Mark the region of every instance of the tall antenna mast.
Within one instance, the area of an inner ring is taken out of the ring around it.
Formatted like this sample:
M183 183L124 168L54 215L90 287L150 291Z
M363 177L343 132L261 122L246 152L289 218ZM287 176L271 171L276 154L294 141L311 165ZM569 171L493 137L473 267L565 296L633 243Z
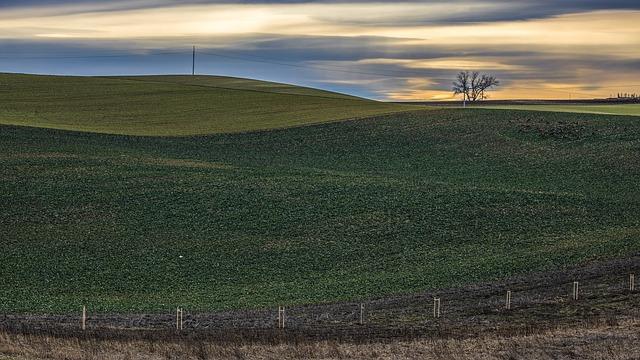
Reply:
M192 59L192 76L195 75L195 62L196 48L197 47L193 46Z

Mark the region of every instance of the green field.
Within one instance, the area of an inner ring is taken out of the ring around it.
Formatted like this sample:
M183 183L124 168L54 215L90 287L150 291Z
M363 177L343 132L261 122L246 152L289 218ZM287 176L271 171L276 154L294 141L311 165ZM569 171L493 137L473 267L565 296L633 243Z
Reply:
M596 105L586 104L539 105L517 105L481 105L482 108L512 110L546 111L559 112L584 113L614 115L621 115L640 116L640 104L600 104Z
M413 107L373 101L325 91L282 84L235 78L207 76L149 76L127 77L69 77L5 74L0 73L0 124L44 127L58 129L129 135L170 136L238 132L297 126L402 111Z
M83 303L95 311L168 311L179 304L191 311L333 301L411 292L454 285L638 253L640 247L640 122L636 117L474 109L440 109L382 116L359 120L257 132L174 137L126 136L0 125L0 312L76 312ZM64 97L55 101L34 97L32 116L15 123L64 127L64 114L74 114L68 125L84 130L106 131L106 124L97 124L103 104L118 104L119 92L105 87L103 96L82 100L88 107L76 106L80 100L72 97L63 109ZM2 118L13 108L29 109L27 105L2 96ZM147 87L150 81L99 79L107 84ZM157 123L153 116L122 131L149 134L143 124ZM231 130L245 129L243 124L221 120L206 131L232 126ZM168 135L175 123L153 128L154 133ZM184 99L182 85L171 85L173 97ZM192 130L205 125L189 125L189 116L183 116L181 124ZM166 109L183 106L178 102L157 105ZM274 113L264 125L273 124L281 115ZM138 106L139 97L128 97Z

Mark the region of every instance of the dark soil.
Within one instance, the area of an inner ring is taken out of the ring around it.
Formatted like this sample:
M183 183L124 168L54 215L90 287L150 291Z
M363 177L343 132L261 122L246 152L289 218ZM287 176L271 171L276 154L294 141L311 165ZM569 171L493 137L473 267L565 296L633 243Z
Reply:
M23 333L110 339L157 339L184 338L240 342L252 341L269 343L317 340L333 340L357 342L420 338L433 336L463 338L492 333L503 335L522 335L562 326L582 326L604 321L617 322L624 319L637 318L640 313L640 293L630 290L630 273L640 274L640 254L629 258L593 263L582 267L515 277L505 281L484 283L412 295L396 296L364 301L364 324L360 324L360 303L342 303L299 306L286 309L286 329L277 329L278 309L243 310L208 313L190 313L185 309L184 330L176 331L175 313L159 314L89 314L86 331L80 330L80 314L66 315L0 315L0 330ZM434 297L441 299L441 318L434 318ZM579 299L574 301L572 295L573 281L579 281ZM511 310L504 309L507 289L512 292Z

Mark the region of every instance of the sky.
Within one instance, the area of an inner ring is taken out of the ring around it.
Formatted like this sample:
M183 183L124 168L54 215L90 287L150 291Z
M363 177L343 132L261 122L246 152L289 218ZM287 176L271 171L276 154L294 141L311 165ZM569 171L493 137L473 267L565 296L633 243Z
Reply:
M0 72L82 75L191 74L192 46L196 46L196 73L245 77L316 87L375 99L399 101L434 100L454 100L451 87L457 71L475 70L494 75L502 82L490 95L490 99L546 98L569 99L603 97L626 92L640 93L640 0L493 0L377 1L280 1L134 0L130 1L62 0L0 0Z

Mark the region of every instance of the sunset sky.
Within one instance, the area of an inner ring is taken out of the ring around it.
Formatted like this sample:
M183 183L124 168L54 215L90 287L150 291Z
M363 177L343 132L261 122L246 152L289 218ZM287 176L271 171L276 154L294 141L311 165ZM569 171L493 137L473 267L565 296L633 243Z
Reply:
M454 0L387 2L355 1L183 1L157 0L108 1L60 1L0 0L0 72L15 72L90 75L191 73L191 45L198 48L197 73L256 78L323 88L383 100L452 100L451 83L457 71L468 69L487 72L497 76L503 85L490 96L494 99L519 98L581 98L604 97L621 92L640 92L640 0L614 0L606 1L548 0L482 1Z

